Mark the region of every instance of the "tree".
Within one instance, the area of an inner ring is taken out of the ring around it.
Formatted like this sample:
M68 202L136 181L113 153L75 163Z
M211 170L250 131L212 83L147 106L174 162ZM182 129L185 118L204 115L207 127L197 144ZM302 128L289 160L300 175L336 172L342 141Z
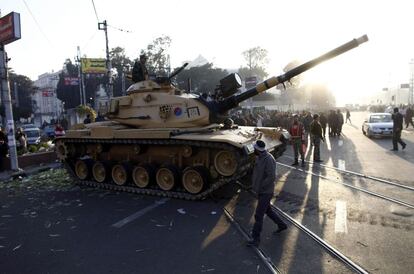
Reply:
M74 108L80 104L80 98L79 85L66 85L64 77L78 77L78 65L73 64L70 59L66 59L64 66L65 68L59 76L59 80L57 86L57 91L56 89L58 99L65 103L65 108L68 109Z
M65 68L59 76L59 80L57 86L57 97L65 103L65 108L68 109L74 108L81 104L80 93L79 85L68 85L65 81L65 77L78 77L78 70L79 68L77 64L73 64L70 59L66 59L64 66ZM94 102L96 91L99 85L104 84L108 81L105 78L91 74L84 74L85 94L86 103L92 106L94 105ZM80 79L79 80L79 84L81 84Z
M176 81L179 88L188 90L188 79L191 79L191 87L192 91L199 94L213 92L219 83L221 79L228 75L227 71L220 68L214 68L212 63L208 63L198 67L192 67L188 70L184 70L176 76Z
M172 39L168 36L164 35L155 39L153 42L148 45L146 50L142 50L140 54L145 54L147 57L147 68L151 71L156 74L166 74L167 70L169 72L170 68L168 50L170 46Z
M35 90L34 84L32 80L26 76L17 74L11 72L9 73L11 96L12 94L13 108L13 116L15 120L19 120L21 118L26 118L26 119L30 117L32 113L32 96ZM15 88L17 89L17 94L15 89ZM18 108L17 105L17 100L18 102Z
M255 47L247 50L242 53L243 56L246 62L246 66L239 69L239 74L244 78L254 76L258 77L258 81L262 81L268 75L264 67L268 64L268 59L267 57L268 53L266 49L262 49L261 47Z
M112 68L116 69L117 73L116 77L114 79L113 86L113 90L114 96L121 96L123 92L122 87L122 81L123 81L122 77L126 78L126 74L125 72L129 71L132 66L133 66L133 62L130 58L126 56L125 51L125 49L121 47L114 47L110 52L110 57L112 64ZM124 79L125 83L125 88L129 88L127 87L132 84L132 81L128 79Z

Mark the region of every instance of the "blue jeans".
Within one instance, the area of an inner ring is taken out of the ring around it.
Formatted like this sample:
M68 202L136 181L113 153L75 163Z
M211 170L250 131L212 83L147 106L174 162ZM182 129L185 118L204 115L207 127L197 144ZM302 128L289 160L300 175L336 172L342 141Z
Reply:
M273 196L273 194L259 194L258 197L258 202L255 213L255 222L252 231L252 236L253 240L259 242L260 240L260 234L262 230L263 224L264 215L266 214L271 220L279 226L284 226L285 224L280 218L277 214L278 213L274 212L270 205L270 202Z

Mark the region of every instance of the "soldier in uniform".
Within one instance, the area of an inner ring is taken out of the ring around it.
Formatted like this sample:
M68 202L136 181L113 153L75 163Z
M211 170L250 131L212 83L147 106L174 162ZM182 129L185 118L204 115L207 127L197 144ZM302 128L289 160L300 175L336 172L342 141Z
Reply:
M146 62L147 58L145 54L141 54L143 55L140 55L140 60L135 62L132 72L132 79L134 83L147 80L148 78L148 71L146 67Z

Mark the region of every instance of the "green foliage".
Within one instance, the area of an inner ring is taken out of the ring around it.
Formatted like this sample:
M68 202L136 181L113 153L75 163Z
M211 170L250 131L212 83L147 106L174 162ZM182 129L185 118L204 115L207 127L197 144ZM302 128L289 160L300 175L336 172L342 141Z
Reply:
M29 145L28 147L28 151L31 153L37 152L39 148L37 145Z
M169 63L169 59L168 50L170 46L172 41L169 36L164 35L155 39L153 42L148 45L146 50L142 50L140 54L145 54L147 57L147 68L151 71L156 74L165 74L169 68L170 64Z
M259 67L264 67L268 62L267 56L268 54L267 50L260 47L255 47L247 50L242 53L242 54L245 59L247 63L247 68L251 69Z
M65 108L68 109L73 108L80 104L80 94L78 85L75 86L65 85L64 77L78 77L78 66L72 63L71 59L67 59L64 64L66 71L62 71L59 76L59 80L57 86L57 97L65 103Z
M80 105L76 107L76 112L82 117L83 117L89 114L92 121L94 121L95 120L97 115L95 110L89 106L84 105Z
M130 58L126 56L125 51L125 49L120 47L115 47L110 51L110 55L112 66L112 67L116 69L117 73L117 75L114 79L113 84L113 88L114 96L118 96L122 95L122 72L124 71L125 75L123 76L126 78L126 75L129 70L133 67L133 62ZM123 79L125 80L125 88L129 88L127 87L132 84L131 80L127 79Z
M199 94L204 93L212 92L216 88L219 83L219 80L223 78L228 75L227 71L220 68L214 68L212 63L208 63L204 65L197 67L193 67L187 70L184 70L176 76L176 81L179 88L188 90L188 79L191 79L192 92L199 93Z
M262 81L268 75L264 67L268 64L268 59L267 57L268 53L266 49L263 49L259 47L255 47L247 50L242 53L243 56L246 62L246 66L240 68L238 72L244 80L247 77L256 76L258 79L258 81Z
M34 84L32 80L26 76L17 74L11 72L9 73L10 85L10 89L13 105L13 116L15 120L19 120L21 118L27 118L31 116L32 112L32 96L35 90ZM18 98L19 106L16 106L16 97ZM15 88L17 88L17 94L15 89Z

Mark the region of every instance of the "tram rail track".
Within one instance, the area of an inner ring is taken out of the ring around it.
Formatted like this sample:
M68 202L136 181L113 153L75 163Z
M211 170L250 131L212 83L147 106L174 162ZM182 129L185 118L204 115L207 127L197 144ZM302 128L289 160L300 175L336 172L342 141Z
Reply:
M326 251L345 265L355 273L365 274L370 273L360 266L338 250L332 245L327 242L291 216L275 205L271 204L272 209L274 209L284 219L304 233ZM246 240L250 240L250 236L243 228L235 219L228 210L224 207L224 211L225 215L229 218L230 222L236 226L236 227ZM275 269L279 272L271 272L274 273L280 273L280 272L273 262L269 261L271 259L260 249L255 247L255 251L262 260L270 270ZM244 188L246 187L240 182L236 181L236 184L246 191L252 196L255 196L253 192ZM263 254L263 257L260 255Z
M407 207L411 209L414 209L414 204L407 202L385 195L356 186L343 182L337 180L337 179L326 176L316 173L312 171L306 170L286 164L277 161L277 164L281 166L301 172L324 179L328 181L336 183L347 187L367 194L399 205Z
M350 174L359 177L379 182L390 185L409 190L414 191L414 187L384 179L369 175L364 174L357 172L339 168L334 166L331 166L319 163L316 163L312 161L305 160L306 163L319 166L337 171L344 174ZM294 159L292 156L286 155L282 155L281 158L288 158L293 160Z
M261 248L252 246L252 247L256 254L265 265L271 273L278 274L282 273L273 263L270 258ZM234 225L239 232L246 240L250 240L250 237L248 233L227 209L224 206L223 211L228 219L232 225Z

